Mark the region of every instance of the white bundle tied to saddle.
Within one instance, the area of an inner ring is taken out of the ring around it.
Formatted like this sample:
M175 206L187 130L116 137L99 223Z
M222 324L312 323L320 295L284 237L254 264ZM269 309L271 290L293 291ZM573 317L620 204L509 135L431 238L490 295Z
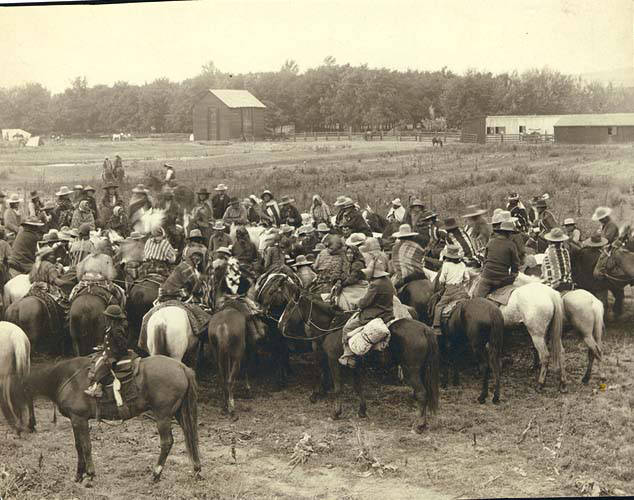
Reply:
M379 350L383 350L389 343L390 333L389 329L385 323L381 318L375 318L366 324L354 330L347 334L348 344L353 353L359 356L363 356L374 347Z

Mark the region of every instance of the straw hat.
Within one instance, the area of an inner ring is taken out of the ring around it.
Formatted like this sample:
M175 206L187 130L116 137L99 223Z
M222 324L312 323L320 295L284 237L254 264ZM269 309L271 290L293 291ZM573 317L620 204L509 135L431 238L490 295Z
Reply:
M128 239L135 240L139 240L144 238L144 235L141 233L137 231L132 231L129 236Z
M168 168L174 168L172 164L168 163L165 163L164 162L163 167Z
M466 207L467 213L462 216L464 218L470 218L475 217L486 214L488 210L480 208L476 205L470 205Z
M327 224L322 222L323 223L319 223L317 227L317 231L320 232L326 233L330 232L330 229Z
M392 200L391 204L397 206L402 206L402 202L401 202L400 198L394 198L396 199Z
M210 193L206 187L204 187L202 188L195 193L198 195L202 194L209 195L210 195Z
M443 254L445 258L459 259L461 258L460 253L461 247L455 244L447 244L443 250Z
M577 224L573 218L566 218L563 223L564 226L573 225Z
M221 220L217 220L214 222L214 226L213 224L212 229L218 231L222 231L225 229L225 225L223 221Z
M45 224L38 219L34 217L28 217L27 219L21 222L21 225L27 225L37 227L41 227L45 225Z
M377 238L370 237L365 240L365 241L359 248L362 253L368 253L374 251L380 251L381 247L379 242Z
M85 192L90 192L88 191L96 192L96 189L93 187L89 185L88 185L83 188L84 193Z
M294 203L295 201L296 200L291 197L286 195L282 196L282 197L278 203L279 206L285 205L290 203Z
M219 183L216 188L213 189L216 191L224 191L228 190L228 188L225 184L221 183Z
M414 232L413 233L411 226L408 224L403 224L399 226L399 231L392 234L392 237L396 238L400 238L414 236L418 235L420 233Z
M220 253L224 254L228 256L232 256L232 252L231 252L230 248L226 247L219 247L216 251L216 253Z
M443 223L445 230L449 231L450 230L457 229L459 226L455 218L452 217L445 219Z
M315 245L314 250L317 252L319 252L326 249L326 245L320 242Z
M82 191L83 189L83 185L79 184L73 187L73 190L78 191Z
M556 242L560 242L568 240L569 236L559 227L554 227L551 231L547 233L544 237L547 241Z
M437 214L430 210L426 210L422 215L422 219L423 221L432 219L438 216L437 215Z
M419 206L423 208L425 208L425 204L419 198L415 198L411 201L410 206L410 208L415 206Z
M491 224L499 224L505 221L509 221L511 219L511 215L509 211L501 210L496 213L494 213L491 222Z
M389 272L388 274L382 265L376 262L371 267L367 267L361 270L368 278L373 279L382 277L389 276Z
M334 204L335 207L340 207L344 208L346 207L353 206L354 205L354 201L349 197L345 196L338 196L337 199Z
M72 194L72 191L66 186L61 186L59 191L55 193L57 197L58 196L66 196Z
M295 263L293 266L294 268L298 268L302 266L311 266L312 262L309 261L305 255L298 255L296 258Z
M20 203L24 200L16 193L11 193L7 200L8 205L9 204Z
M514 223L511 221L503 221L498 228L495 228L494 231L499 232L518 232L516 228Z
M315 231L312 225L304 225L299 228L297 232L299 237L299 235L302 235L310 234Z
M608 240L602 236L601 232L597 231L588 238L582 242L584 247L601 247L605 246L608 242Z
M592 217L593 222L594 221L598 221L604 218L609 216L612 212L612 209L608 207L598 207L595 211Z
M262 198L266 195L271 196L269 197L274 198L273 193L269 190L264 190L261 195L261 199Z
M189 239L194 238L203 238L202 232L198 229L192 229L190 232L188 237Z
M37 199L39 198L39 194L35 190L30 192L30 199L33 200Z
M351 246L357 246L357 247L363 244L366 240L366 235L362 233L353 233L346 239L345 244Z
M59 234L55 229L51 229L46 233L44 234L42 238L45 242L49 243L53 243L61 241L60 240Z

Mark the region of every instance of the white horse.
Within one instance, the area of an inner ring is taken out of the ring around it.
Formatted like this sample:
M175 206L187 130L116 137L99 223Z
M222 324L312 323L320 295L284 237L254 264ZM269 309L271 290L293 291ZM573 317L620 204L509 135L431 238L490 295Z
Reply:
M599 376L601 380L605 380L605 375L602 369L601 363L602 357L602 338L604 330L604 308L603 303L588 291L581 289L565 292L562 296L564 309L565 319L582 337L588 349L588 363L586 371L582 379L583 384L588 384L591 376L593 364L595 360L598 364ZM522 277L528 281L540 282L540 279L536 277Z
M559 369L560 383L560 392L567 393L564 353L561 337L564 319L564 309L562 297L555 290L524 275L520 274L516 283L521 285L511 294L508 304L500 306L506 327L523 324L526 328L538 353L540 364L537 390L541 391L544 387L546 376L550 362ZM550 350L546 343L546 336L550 336ZM475 280L469 294L472 295L476 285Z
M249 235L250 240L251 240L259 251L261 251L261 238L266 231L266 228L261 226L245 226L246 229ZM236 232L237 226L233 223L230 228L230 237L235 244L236 238Z
M115 133L117 134L112 134L112 141L121 141L124 136L124 134L120 133Z
M19 274L7 281L4 287L3 298L5 310L13 303L22 298L30 291L31 283L28 274Z
M30 408L15 408L10 405L11 398L7 395L11 390L11 380L10 375L25 376L30 373L30 354L31 348L29 339L23 330L18 326L12 323L4 321L0 321L0 389L5 391L5 396L4 401L9 402L7 406L0 405L2 412L9 422L15 422L17 423L25 421L24 415L28 413L28 418L29 422L28 427L32 432L35 428L35 417L32 402Z
M196 362L196 358L198 343L198 338L192 330L187 313L181 308L177 306L168 306L154 312L147 322L147 346L149 355L164 355L182 361L187 355L190 367Z

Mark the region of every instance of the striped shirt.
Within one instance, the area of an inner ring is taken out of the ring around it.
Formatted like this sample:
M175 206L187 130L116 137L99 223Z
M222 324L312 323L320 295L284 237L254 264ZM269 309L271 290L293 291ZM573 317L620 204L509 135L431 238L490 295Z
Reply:
M424 250L418 243L408 240L400 240L393 250L393 254L392 263L395 273L403 279L416 273L424 273Z
M160 241L156 242L154 238L151 238L146 241L144 248L144 261L157 260L172 263L176 261L176 253L166 238L162 238Z

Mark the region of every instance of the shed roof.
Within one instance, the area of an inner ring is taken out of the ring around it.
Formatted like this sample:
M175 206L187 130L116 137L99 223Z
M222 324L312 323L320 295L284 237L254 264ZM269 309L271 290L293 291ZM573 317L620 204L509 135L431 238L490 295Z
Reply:
M555 127L560 126L572 127L593 126L634 126L634 113L614 113L610 114L587 114L565 115L555 123Z
M208 90L230 108L265 108L267 107L247 90L221 89L210 89Z

